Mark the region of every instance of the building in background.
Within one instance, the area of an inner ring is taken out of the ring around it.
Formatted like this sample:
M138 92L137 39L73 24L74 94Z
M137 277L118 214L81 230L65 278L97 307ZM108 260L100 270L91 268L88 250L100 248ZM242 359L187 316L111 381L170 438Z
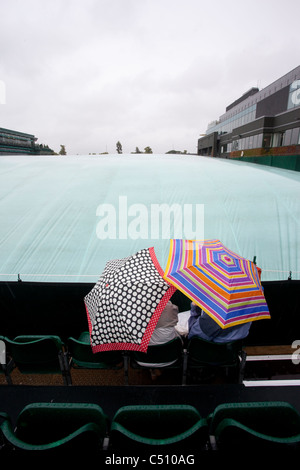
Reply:
M16 131L2 128L0 128L0 155L10 155L14 154L27 155L31 155L54 154L53 150L46 146L42 144L36 144L37 139L34 135Z
M226 112L216 121L209 124L205 135L198 140L198 155L238 159L287 168L300 171L300 66L294 69L262 90L255 88L251 89L226 108Z

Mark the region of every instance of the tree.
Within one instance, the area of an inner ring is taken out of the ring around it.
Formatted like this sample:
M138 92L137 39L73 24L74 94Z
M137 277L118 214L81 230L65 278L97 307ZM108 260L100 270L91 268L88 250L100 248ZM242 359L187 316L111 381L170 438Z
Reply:
M122 146L120 142L118 141L116 145L116 149L118 154L122 154Z
M65 145L60 145L61 149L59 153L59 155L67 155L65 147Z
M182 152L183 151L179 151L172 149L174 150L171 150L165 153L168 154L181 154L185 155L187 154L187 150L185 150Z
M154 152L152 150L148 145L144 150L146 154L151 154Z

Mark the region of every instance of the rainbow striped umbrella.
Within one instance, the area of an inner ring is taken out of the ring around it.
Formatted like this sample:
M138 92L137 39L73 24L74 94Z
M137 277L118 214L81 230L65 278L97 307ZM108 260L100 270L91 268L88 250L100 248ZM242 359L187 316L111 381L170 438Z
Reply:
M229 327L256 320L270 318L269 310L263 292L260 280L261 270L252 262L238 255L224 246L219 240L187 240L171 239L167 266L164 274L164 278L185 294L215 320L223 329Z

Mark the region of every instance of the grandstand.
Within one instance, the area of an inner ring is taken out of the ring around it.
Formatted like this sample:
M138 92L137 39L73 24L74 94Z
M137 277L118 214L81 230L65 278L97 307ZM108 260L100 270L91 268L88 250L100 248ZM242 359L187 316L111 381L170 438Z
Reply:
M48 146L36 144L37 139L34 135L4 128L0 128L0 155L28 155L51 154L55 153Z

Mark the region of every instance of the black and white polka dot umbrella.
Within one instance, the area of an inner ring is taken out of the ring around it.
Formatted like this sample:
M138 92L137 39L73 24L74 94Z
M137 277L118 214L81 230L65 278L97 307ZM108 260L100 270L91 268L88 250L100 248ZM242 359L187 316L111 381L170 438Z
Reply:
M162 311L170 298L177 289L163 279L163 271L158 262L153 248L144 249L129 257L108 262L99 280L90 292L84 299L86 305L92 348L94 352L113 350L132 350L146 352L150 338Z

